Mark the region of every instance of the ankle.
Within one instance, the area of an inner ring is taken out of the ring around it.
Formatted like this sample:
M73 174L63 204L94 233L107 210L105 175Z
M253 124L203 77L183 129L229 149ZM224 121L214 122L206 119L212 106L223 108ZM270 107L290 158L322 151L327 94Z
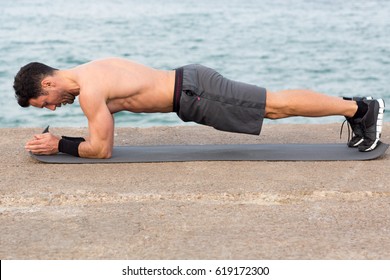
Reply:
M359 100L360 101L356 101L357 109L355 113L352 118L355 119L361 118L366 114L368 109L368 105L364 102Z

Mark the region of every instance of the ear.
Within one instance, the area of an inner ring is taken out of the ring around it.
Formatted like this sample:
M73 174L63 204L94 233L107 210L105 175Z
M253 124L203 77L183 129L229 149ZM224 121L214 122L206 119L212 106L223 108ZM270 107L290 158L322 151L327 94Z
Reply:
M41 82L41 84L42 88L48 88L54 86L54 84L53 80L51 76L48 76L44 78Z

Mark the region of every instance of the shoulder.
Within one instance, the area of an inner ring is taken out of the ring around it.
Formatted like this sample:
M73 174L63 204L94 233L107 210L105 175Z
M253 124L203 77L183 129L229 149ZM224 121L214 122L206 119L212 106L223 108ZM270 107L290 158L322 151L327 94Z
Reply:
M94 90L83 90L85 91L80 91L79 99L79 103L82 110L87 118L90 119L99 114L103 111L107 111L108 109L106 102L106 99L103 93L97 90L93 91Z

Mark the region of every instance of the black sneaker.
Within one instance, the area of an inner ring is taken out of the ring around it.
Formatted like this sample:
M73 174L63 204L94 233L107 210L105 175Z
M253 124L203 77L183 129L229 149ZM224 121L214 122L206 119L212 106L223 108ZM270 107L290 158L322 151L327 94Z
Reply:
M364 140L358 146L359 151L363 152L367 152L375 149L379 143L381 135L383 123L383 118L385 103L383 99L379 99L375 100L362 100L368 107L367 113L363 117L361 120L360 125L363 132L363 136Z
M348 132L350 136L348 136L348 144L347 142L348 147L357 148L359 144L361 144L364 140L363 130L362 129L360 125L361 119L357 119L351 118L346 117L346 121L347 121L352 130L352 131L351 135L349 132L349 128L348 127ZM357 101L370 100L374 99L370 96L366 97L354 97L350 98L346 97L343 97L344 100L352 100ZM341 134L340 132L340 136L341 138Z

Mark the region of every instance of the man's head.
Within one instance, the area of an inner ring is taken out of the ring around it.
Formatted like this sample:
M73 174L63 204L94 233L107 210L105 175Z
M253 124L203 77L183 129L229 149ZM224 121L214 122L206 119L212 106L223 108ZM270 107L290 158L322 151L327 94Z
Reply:
M52 76L57 69L51 67L41 63L37 62L31 62L21 68L15 77L13 86L15 91L15 96L20 106L25 107L31 106L30 105L29 101L40 96L46 94L42 87L42 82L44 78L48 76Z
M62 104L73 103L75 96L70 93L60 86L58 84L60 80L56 74L59 73L59 70L38 62L32 62L22 67L15 77L14 84L15 96L20 106L27 107L31 105L35 107L43 108L45 107L51 110L54 110Z

